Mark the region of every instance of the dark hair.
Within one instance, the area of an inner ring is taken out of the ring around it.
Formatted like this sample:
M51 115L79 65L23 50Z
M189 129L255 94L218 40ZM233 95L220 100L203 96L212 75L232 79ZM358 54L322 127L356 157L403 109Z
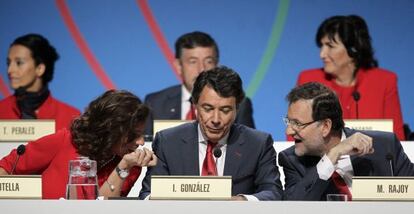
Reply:
M198 31L194 31L194 32L187 33L179 37L175 43L175 58L179 59L182 55L182 49L186 48L187 49L192 49L198 47L211 47L215 50L217 61L219 60L219 50L217 45L215 41L209 34L202 32Z
M312 119L316 121L320 120L329 119L332 121L332 130L336 132L341 132L344 127L344 122L342 118L342 111L340 103L334 91L319 83L315 82L310 82L294 88L290 91L286 98L290 105L295 102L299 100L312 100Z
M201 93L204 87L208 86L212 88L219 95L226 98L231 97L235 97L237 106L238 106L245 96L242 86L242 81L240 77L236 72L231 69L224 66L219 66L200 73L195 82L192 93L192 102L197 104Z
M31 56L34 60L36 66L43 64L45 65L45 71L43 75L42 74L43 85L47 85L53 78L54 70L54 66L55 62L60 58L55 48L50 44L48 40L41 35L37 34L28 34L15 39L10 46L11 47L15 45L21 45L27 48L31 51Z
M111 146L121 142L130 142L138 137L141 133L137 133L137 125L144 123L149 113L148 107L144 105L138 97L128 91L120 90L109 90L90 103L84 113L73 121L71 128L72 137L73 141L76 146L78 154L85 156L97 161L100 164L112 156Z
M378 67L378 61L374 57L374 52L371 43L371 38L369 34L368 27L364 19L359 16L355 15L350 15L348 16L334 16L329 18L322 22L318 29L316 36L316 42L318 47L322 46L321 42L322 38L326 36L332 41L337 42L335 39L335 35L337 35L346 48L348 54L354 61L356 68L366 68Z

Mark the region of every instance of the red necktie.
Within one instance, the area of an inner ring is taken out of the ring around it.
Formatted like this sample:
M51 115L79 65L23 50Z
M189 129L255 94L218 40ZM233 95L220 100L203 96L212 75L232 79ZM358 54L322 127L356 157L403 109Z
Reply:
M195 113L195 109L193 105L191 104L190 103L190 108L186 115L186 120L192 120L196 119Z
M217 176L217 171L216 164L214 160L212 151L215 145L214 143L208 142L207 146L206 155L203 163L202 172L201 176Z
M335 171L332 176L332 180L334 183L340 194L344 194L348 196L348 201L352 201L352 195L350 191L342 177Z

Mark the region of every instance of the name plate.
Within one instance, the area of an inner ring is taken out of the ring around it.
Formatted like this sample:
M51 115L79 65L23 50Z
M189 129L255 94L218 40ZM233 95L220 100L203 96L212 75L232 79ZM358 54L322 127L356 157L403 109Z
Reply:
M372 130L389 132L393 132L393 120L391 119L346 119L345 121L344 119L345 125L345 126L354 129L363 131L368 130Z
M151 176L151 194L150 199L154 200L231 200L232 184L231 176Z
M32 120L23 120L0 120L0 142L23 142L32 141L44 136L55 133L55 120L37 120L39 119Z
M25 176L21 175L5 175L0 177L0 199L42 199L42 184L40 175L29 175Z
M371 201L369 200L378 201L414 201L414 177L390 177L386 176L382 177L372 177L354 176L352 182L352 199L356 201Z
M192 120L154 120L153 125L153 137L159 131L169 128L171 128L185 123L192 122Z

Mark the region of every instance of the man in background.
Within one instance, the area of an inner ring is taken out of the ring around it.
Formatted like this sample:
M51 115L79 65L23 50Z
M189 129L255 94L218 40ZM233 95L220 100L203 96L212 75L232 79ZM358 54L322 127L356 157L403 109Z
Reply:
M160 91L149 94L145 97L144 103L150 107L151 112L146 125L145 134L152 136L153 128L153 120L191 120L195 119L195 112L190 102L190 97L194 82L198 75L202 72L217 67L219 60L219 49L214 39L209 34L202 32L196 31L185 34L178 38L175 44L175 57L174 66L179 73L182 79L182 84L169 87ZM255 128L253 117L253 107L250 99L246 97L240 104L237 114L236 123L243 124L252 128Z

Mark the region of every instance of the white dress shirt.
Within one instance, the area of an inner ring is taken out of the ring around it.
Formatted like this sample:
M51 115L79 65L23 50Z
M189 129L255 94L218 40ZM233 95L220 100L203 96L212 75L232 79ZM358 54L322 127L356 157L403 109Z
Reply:
M317 167L317 171L320 179L324 180L328 180L332 175L335 171L343 178L346 184L350 191L352 191L352 178L354 174L354 173L350 157L349 155L342 155L335 166L326 155L326 153L318 163L316 167ZM341 144L346 138L345 133L343 132L342 131Z
M216 161L217 175L219 176L223 176L225 160L227 145L228 133L226 136L219 141L217 146L216 147L220 148L222 152L222 155L218 158L214 157L215 163ZM199 171L200 175L202 174L202 170L207 148L207 142L204 137L201 131L200 124L198 124L198 133L199 153Z
M184 85L181 85L181 95L182 93L181 100L181 120L186 120L186 116L189 111L191 107L191 105L190 101L189 101L191 97L191 93L186 89Z
M217 146L215 146L220 148L222 152L222 155L218 158L213 157L216 163L217 173L218 176L223 176L227 146L227 142L229 134L228 132L227 135L220 139ZM207 141L203 134L201 130L200 124L198 124L198 133L199 153L199 171L200 175L202 174L202 170L207 148ZM239 194L245 197L248 201L259 201L255 196L251 195Z

